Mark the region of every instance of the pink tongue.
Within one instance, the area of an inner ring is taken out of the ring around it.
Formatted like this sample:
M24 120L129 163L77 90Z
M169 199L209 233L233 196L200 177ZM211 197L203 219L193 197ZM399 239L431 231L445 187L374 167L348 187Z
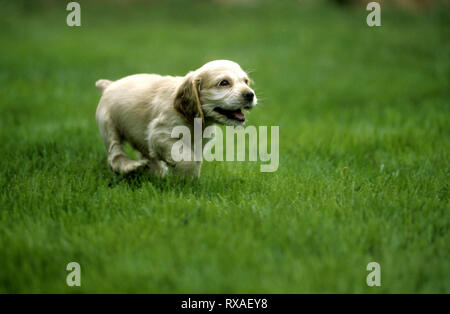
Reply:
M235 110L237 111L233 111L232 113L235 118L239 120L241 120L245 119L245 117L241 110Z

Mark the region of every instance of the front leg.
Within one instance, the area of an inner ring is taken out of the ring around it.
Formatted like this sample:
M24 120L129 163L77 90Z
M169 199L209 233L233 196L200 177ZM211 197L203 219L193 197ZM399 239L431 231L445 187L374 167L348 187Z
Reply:
M173 141L172 145L166 145L160 149L160 154L162 159L171 167L174 174L179 177L188 178L199 178L200 176L202 161L187 161L183 160L179 161L175 161L172 156L171 152L173 143L176 141ZM193 159L193 152L190 153Z
M184 177L199 178L200 176L202 161L187 161L183 160L179 161L175 161L172 156L172 147L177 141L177 139L166 139L165 141L157 140L154 138L150 145L151 149L150 157L154 157L151 159L158 159L162 162L164 161L172 170L175 175L179 177ZM191 152L192 160L193 158L193 152Z
M150 158L148 161L147 166L151 175L161 178L163 178L167 175L168 171L168 168L165 162L156 158Z
M201 169L202 161L194 161L194 154L193 150L194 146L188 144L190 141L182 148L191 150L190 158L189 160L177 158L172 156L172 149L176 143L180 141L180 138L172 137L172 128L167 125L160 119L156 119L149 125L148 136L148 146L150 159L158 160L168 165L176 176L181 177L199 178Z

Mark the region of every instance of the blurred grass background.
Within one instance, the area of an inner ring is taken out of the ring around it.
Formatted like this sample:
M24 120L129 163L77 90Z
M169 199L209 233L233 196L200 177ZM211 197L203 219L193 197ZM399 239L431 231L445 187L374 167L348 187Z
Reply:
M382 5L382 27L366 26L367 11L359 5L340 6L336 1L80 1L82 27L66 26L66 1L1 1L0 6L0 156L0 292L149 292L153 293L272 292L450 292L448 183L449 179L449 8L442 3L414 6L412 10ZM251 72L260 104L249 116L249 125L280 125L280 167L276 173L260 173L258 162L205 163L198 182L177 182L172 179L156 180L143 174L128 178L116 177L106 166L106 155L94 118L99 95L93 84L99 78L117 79L130 74L145 72L182 75L213 59L232 59ZM82 287L67 288L65 267L71 260L81 263ZM366 287L366 265L373 260L381 264L382 287Z

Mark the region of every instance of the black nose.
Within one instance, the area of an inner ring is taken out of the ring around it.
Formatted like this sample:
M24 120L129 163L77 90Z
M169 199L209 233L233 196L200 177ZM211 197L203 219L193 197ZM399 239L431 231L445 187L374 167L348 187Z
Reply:
M252 101L254 97L254 93L249 91L245 92L244 92L243 96L245 100L250 101Z

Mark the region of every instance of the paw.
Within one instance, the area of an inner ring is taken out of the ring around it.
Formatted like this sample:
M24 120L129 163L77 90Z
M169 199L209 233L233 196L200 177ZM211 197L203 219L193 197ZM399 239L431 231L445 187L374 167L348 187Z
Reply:
M122 175L124 175L132 173L145 166L146 166L147 162L146 160L141 160L137 161L130 161L124 164L120 167L119 172Z
M155 177L163 178L168 174L169 170L167 166L164 162L160 161L159 162L149 165L149 171L152 176L157 176Z

